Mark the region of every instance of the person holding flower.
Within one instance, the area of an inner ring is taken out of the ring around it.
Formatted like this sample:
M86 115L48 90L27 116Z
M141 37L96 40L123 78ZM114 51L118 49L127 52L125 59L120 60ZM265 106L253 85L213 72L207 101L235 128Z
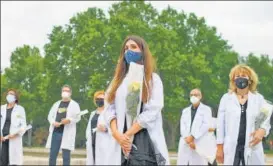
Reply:
M226 165L265 165L265 161L262 143L262 139L268 135L271 126L269 120L272 113L272 108L266 107L266 102L263 96L257 92L258 77L254 70L248 66L243 64L239 64L232 68L229 75L229 83L230 87L229 92L223 95L220 102L217 119L217 152L216 157L218 163L223 163Z
M6 94L6 96L7 104L1 106L1 145L0 165L22 165L23 163L23 146L22 137L24 133L23 129L26 127L26 120L25 109L20 105L19 104L19 94L16 89L9 89Z
M161 110L162 110L164 104L163 93L163 87L162 82L158 74L155 73L155 63L148 46L144 40L138 36L127 36L123 44L113 79L106 93L106 98L107 106L105 114L105 119L110 133L116 141L115 142L116 146L112 149L114 153L109 160L109 164L114 165L169 165L169 160L167 147L163 131ZM138 162L142 163L131 162L132 160L136 161L135 155L139 151ZM142 156L142 151L148 152L150 155ZM136 69L137 72L132 72L132 69ZM129 80L135 80L135 82Z

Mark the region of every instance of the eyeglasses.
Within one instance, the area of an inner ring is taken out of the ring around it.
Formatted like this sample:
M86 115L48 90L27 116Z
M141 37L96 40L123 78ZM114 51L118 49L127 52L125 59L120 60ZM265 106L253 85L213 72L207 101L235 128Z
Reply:
M190 96L194 96L197 97L201 95L197 94L190 94Z

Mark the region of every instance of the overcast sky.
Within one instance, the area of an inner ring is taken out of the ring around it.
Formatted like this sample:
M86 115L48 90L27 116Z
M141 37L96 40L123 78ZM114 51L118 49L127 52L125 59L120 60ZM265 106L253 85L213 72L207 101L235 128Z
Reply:
M232 1L219 2L211 1L189 1L151 1L152 5L160 11L169 5L178 10L183 10L188 13L193 12L200 17L204 17L210 26L215 26L220 34L233 46L234 50L244 56L251 52L258 54L268 54L273 60L273 1L248 1L244 2ZM63 25L68 23L70 18L77 13L87 10L88 7L97 7L103 9L106 13L113 2L109 1L82 1L78 2L74 1L68 1L64 2L60 1L20 1L16 2L12 1L1 1L1 70L10 65L9 59L12 51L14 51L16 47L26 44L33 46L37 46L43 52L43 45L48 42L47 36L51 31L54 25Z

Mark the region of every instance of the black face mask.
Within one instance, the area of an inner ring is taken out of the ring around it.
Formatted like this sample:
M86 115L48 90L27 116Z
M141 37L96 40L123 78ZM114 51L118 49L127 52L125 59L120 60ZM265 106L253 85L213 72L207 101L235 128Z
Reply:
M245 89L248 85L248 81L250 81L248 79L243 77L238 77L240 78L235 79L235 83L237 87L237 88L241 89Z
M96 99L96 105L99 107L103 107L104 105L104 99Z

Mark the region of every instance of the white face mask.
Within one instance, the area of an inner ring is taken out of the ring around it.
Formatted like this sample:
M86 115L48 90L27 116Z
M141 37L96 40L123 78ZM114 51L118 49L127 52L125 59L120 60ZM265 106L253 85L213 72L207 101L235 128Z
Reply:
M10 94L9 93L6 97L6 99L8 103L12 103L16 101L16 97L14 95Z
M195 104L199 102L201 100L199 98L195 96L191 96L190 98L190 102L193 104Z
M70 99L71 93L67 92L62 92L62 98L68 99L69 97Z

